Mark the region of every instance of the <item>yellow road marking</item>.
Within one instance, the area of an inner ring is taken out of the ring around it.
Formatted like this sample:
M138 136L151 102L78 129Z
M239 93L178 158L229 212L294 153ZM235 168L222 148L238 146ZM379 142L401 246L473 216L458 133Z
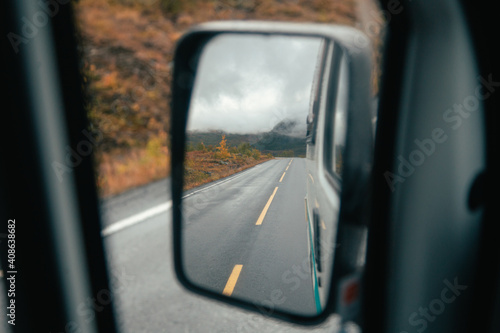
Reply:
M309 176L313 184L314 184L314 179L310 173L309 172Z
M279 182L283 182L282 181L286 173L285 171L279 181Z
M323 220L321 220L321 225L324 230L326 230L326 226Z
M285 171L287 171L289 167L290 166L287 166Z
M321 207L320 206L317 200L315 198L315 207L317 208Z
M231 296L235 287L236 284L239 276L242 269L243 265L235 265L229 278L222 293L227 296Z
M260 215L256 223L256 225L261 225L268 210L275 195L277 190L278 190L278 188L277 186L274 190L273 194L270 197L266 205Z

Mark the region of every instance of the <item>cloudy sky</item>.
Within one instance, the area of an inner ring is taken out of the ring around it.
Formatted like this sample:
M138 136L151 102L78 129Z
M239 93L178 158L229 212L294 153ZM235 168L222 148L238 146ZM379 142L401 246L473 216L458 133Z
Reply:
M312 81L320 40L313 38L281 36L243 35L226 34L216 37L209 42L204 51L198 68L189 117L188 130L220 130L231 133L252 133L269 131L279 122L284 119L295 120L304 127L308 110Z

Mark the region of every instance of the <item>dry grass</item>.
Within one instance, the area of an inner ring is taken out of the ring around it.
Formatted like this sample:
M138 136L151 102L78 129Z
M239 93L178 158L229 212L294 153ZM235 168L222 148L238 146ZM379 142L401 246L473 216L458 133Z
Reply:
M97 164L96 168L98 172L98 189L101 197L108 197L138 186L146 184L152 181L161 179L167 177L170 172L170 158L169 151L165 144L165 136L160 136L150 140L145 148L136 148L124 150L119 150L103 153L97 153L96 158Z
M216 153L212 152L193 151L193 152L186 152L184 186L184 191L225 177L226 177L274 158L266 155L262 155L258 158L242 156L232 154L228 159L219 159L215 157Z
M170 122L171 74L173 54L176 41L193 25L207 21L231 19L249 19L306 22L336 23L356 25L356 0L300 0L296 1L264 0L245 1L231 0L187 0L183 1L159 0L81 0L75 3L76 22L82 37L83 64L82 68L89 98L88 113L93 128L99 130L104 137L96 152L98 183L101 195L106 197L169 175L169 162L166 154L152 155L151 143L162 139L161 146L165 149L170 146L164 133L169 131ZM241 161L235 159L231 164L218 166L202 161L214 169L210 177L198 176L189 181L188 186L196 186L242 170L265 160ZM196 164L193 168L198 173Z

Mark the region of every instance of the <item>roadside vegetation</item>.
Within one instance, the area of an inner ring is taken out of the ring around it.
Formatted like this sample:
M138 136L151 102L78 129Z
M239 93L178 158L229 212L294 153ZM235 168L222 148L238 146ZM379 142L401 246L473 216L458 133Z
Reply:
M186 190L226 177L254 166L274 158L271 154L263 154L248 143L242 143L237 146L229 146L225 135L222 135L220 143L216 146L207 146L201 141L195 145L189 143L186 150L185 166L184 171L185 176L184 181L184 189Z
M293 1L271 0L178 0L81 0L74 3L77 25L81 41L82 69L87 97L87 109L91 124L90 130L103 138L94 150L99 191L102 197L114 195L128 189L168 176L170 170L168 133L170 126L171 71L175 44L182 34L195 24L212 20L245 19L332 23L357 25L355 0L301 0ZM259 154L253 150L240 151L240 145L227 147L227 151L194 148L188 152L187 169L191 173L187 184L198 184L223 177L229 172L236 172L270 158L265 146L257 147ZM200 174L202 168L208 174ZM282 154L290 155L290 150Z

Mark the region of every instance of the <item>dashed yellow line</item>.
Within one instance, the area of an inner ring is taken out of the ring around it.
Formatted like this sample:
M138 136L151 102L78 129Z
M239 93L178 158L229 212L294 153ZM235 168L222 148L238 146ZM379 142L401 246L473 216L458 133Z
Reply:
M278 189L278 187L276 187L273 192L264 208L259 217L256 223L256 225L261 225L269 208L274 197Z
M287 171L289 167L289 165L287 166L285 171Z
M283 182L282 181L286 173L286 170L281 177L279 181L279 182Z
M235 265L222 293L222 294L227 296L231 296L233 292L242 269L243 265Z
M313 184L314 184L314 180L313 176L309 173L309 176Z
M323 220L321 220L321 227L325 230L326 230L326 226Z

